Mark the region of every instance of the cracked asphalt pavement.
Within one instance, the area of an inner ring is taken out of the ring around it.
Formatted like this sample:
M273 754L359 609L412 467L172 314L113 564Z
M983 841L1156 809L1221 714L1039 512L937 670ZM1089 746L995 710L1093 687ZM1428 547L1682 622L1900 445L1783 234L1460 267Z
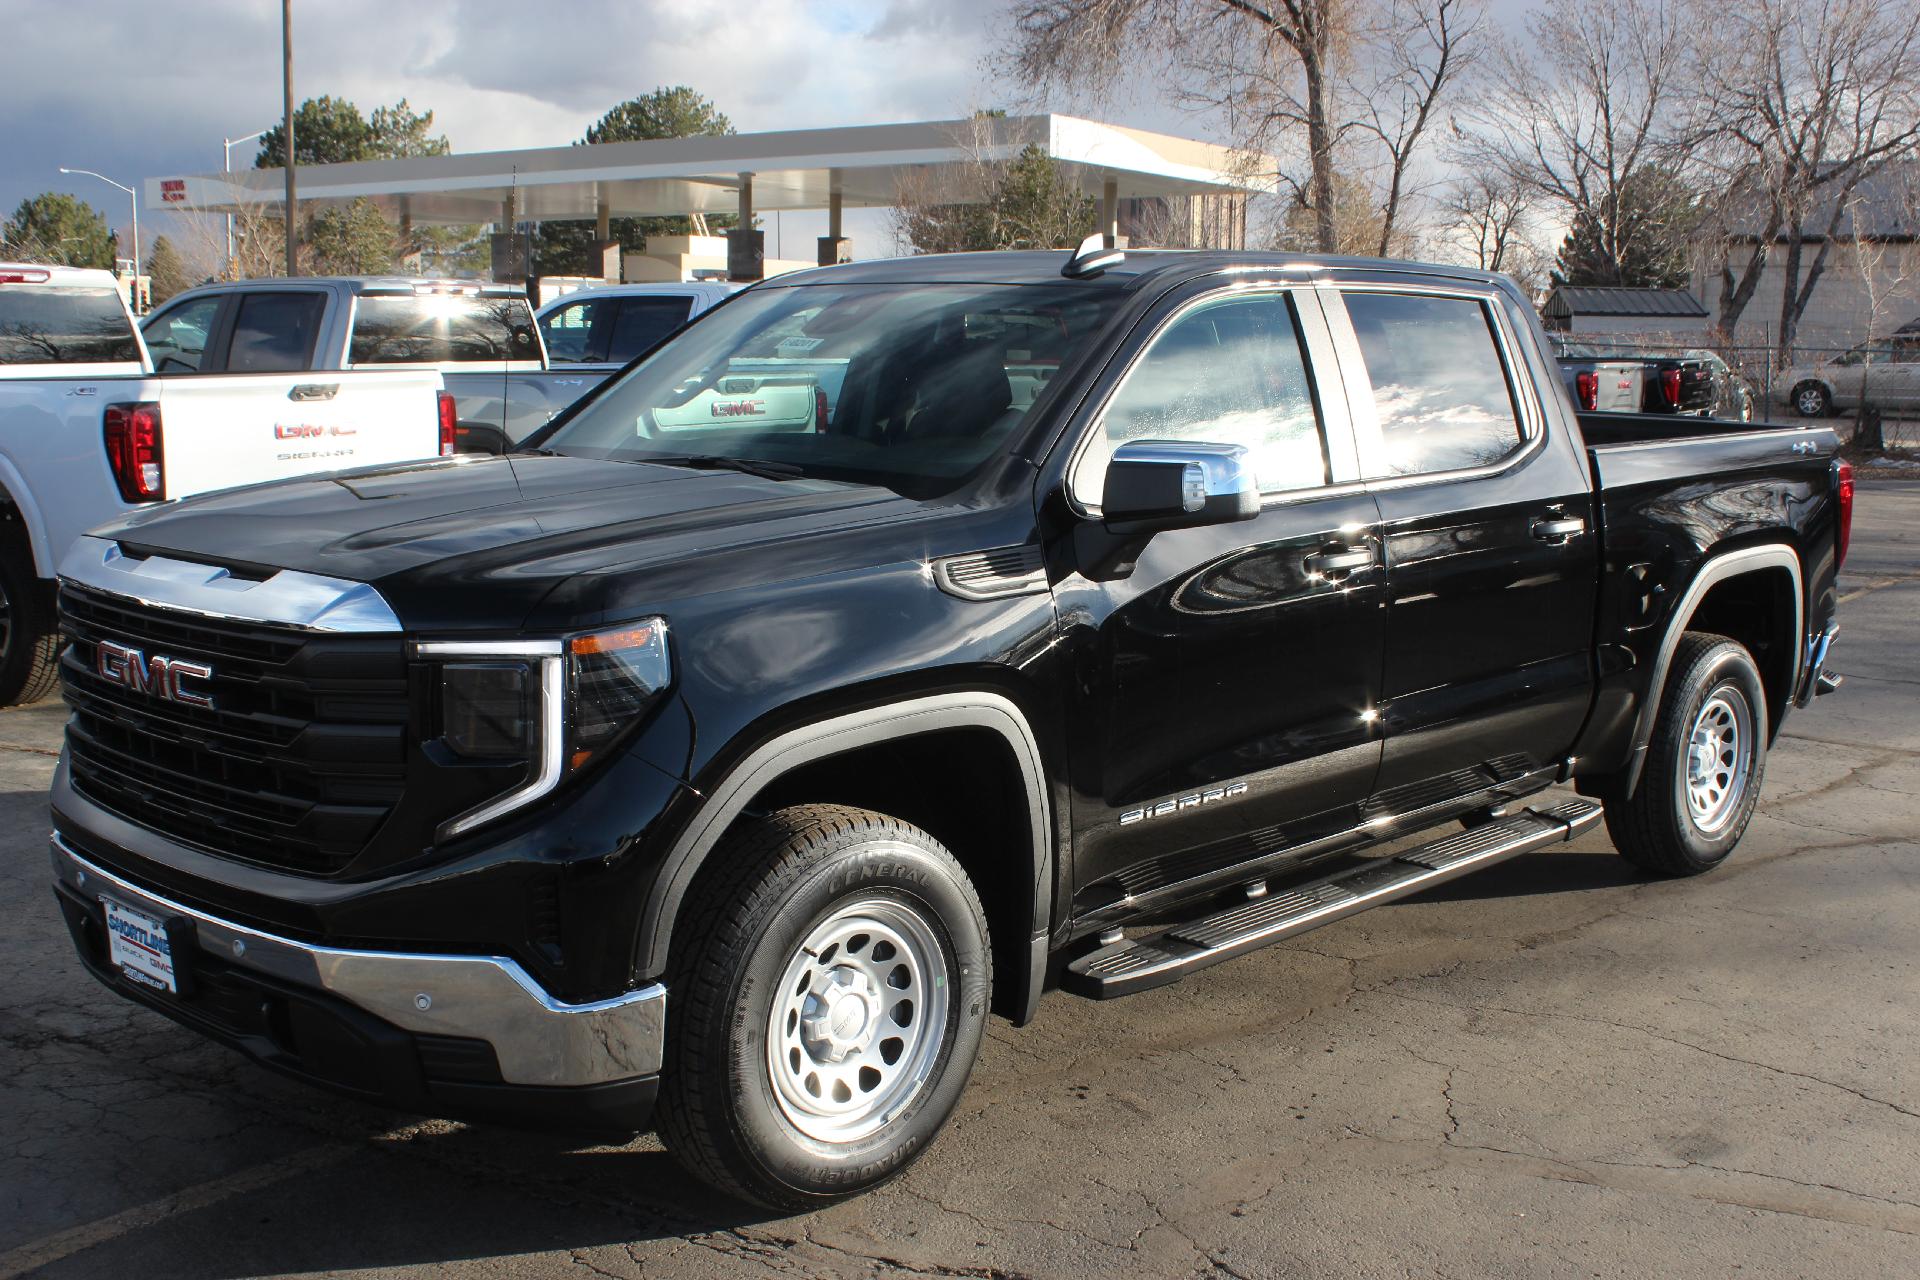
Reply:
M280 1274L702 1276L1781 1276L1912 1277L1920 1265L1920 676L1912 659L1920 602L1920 483L1863 484L1835 659L1846 686L1791 719L1769 762L1761 810L1732 862L1685 883L1642 879L1595 834L1207 971L1177 986L1101 1005L1052 994L1031 1028L995 1024L974 1080L945 1136L906 1176L878 1193L804 1217L780 1219L714 1199L684 1177L650 1137L616 1149L393 1115L284 1081L99 988L75 962L48 888L45 799L62 717L57 703L0 713L0 890L9 926L0 938L0 1274L230 1277Z

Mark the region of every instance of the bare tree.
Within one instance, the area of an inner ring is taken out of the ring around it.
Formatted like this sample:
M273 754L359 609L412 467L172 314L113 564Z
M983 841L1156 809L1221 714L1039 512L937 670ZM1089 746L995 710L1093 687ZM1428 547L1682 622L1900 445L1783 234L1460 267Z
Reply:
M1532 294L1545 286L1551 253L1540 244L1535 202L1538 198L1529 185L1499 170L1464 168L1442 194L1440 208L1445 227L1439 241L1461 259L1484 270L1509 274Z
M1014 0L1011 72L1018 81L1042 91L1134 84L1141 66L1156 68L1176 102L1191 110L1220 112L1237 144L1265 153L1303 136L1308 172L1305 182L1294 181L1294 206L1310 219L1315 247L1328 253L1340 249L1340 150L1352 138L1371 137L1384 153L1385 184L1377 244L1382 252L1393 243L1412 162L1441 100L1452 89L1462 62L1462 46L1478 20L1477 0Z
M1387 0L1368 41L1374 52L1371 77L1354 87L1353 99L1361 108L1350 129L1373 140L1385 157L1386 174L1376 255L1386 257L1394 244L1414 156L1443 97L1468 67L1474 53L1472 39L1483 14L1467 0Z
M1784 250L1778 352L1784 361L1857 191L1896 159L1913 155L1920 140L1920 27L1910 0L1754 0L1731 6L1688 0L1697 44L1691 65L1702 89L1690 131L1701 158L1717 168L1722 196L1719 325L1730 334L1755 293L1777 243ZM1805 260L1808 242L1815 246L1811 264Z
M1567 0L1528 19L1529 42L1507 39L1493 52L1485 91L1464 115L1466 164L1524 185L1566 221L1591 224L1603 257L1619 268L1644 249L1646 239L1672 235L1674 229L1651 225L1634 193L1674 160L1670 145L1677 116L1683 48L1693 33L1683 31L1677 7L1660 0Z

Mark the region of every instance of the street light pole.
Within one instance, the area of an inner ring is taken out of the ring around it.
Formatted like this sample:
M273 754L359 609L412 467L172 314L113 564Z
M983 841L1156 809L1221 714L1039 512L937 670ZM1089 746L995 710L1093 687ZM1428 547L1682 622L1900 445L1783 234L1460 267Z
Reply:
M228 274L233 275L235 268L235 248L233 215L229 212L225 217L226 241L226 259ZM238 138L223 139L223 175L229 175L231 171L231 147L263 136L266 130L261 130L253 134ZM227 199L231 201L232 191L230 182L228 183Z
M285 195L284 203L285 219L286 273L288 277L297 276L297 231L296 150L293 89L293 54L291 38L291 0L282 0L283 52L284 157Z
M61 167L59 173L91 176L123 191L129 195L132 211L133 260L134 266L133 281L130 291L136 310L139 299L139 281L141 274L141 252L138 222L138 198L134 189L90 170Z

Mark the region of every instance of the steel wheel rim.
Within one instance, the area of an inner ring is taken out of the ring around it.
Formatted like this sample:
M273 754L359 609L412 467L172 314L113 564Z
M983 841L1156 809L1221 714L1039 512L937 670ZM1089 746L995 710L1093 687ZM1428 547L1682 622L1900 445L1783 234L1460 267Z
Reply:
M1724 686L1715 690L1700 708L1689 734L1682 777L1690 819L1697 830L1710 835L1722 830L1740 809L1750 772L1754 728L1751 708L1746 698L1736 688Z
M777 1104L786 1121L807 1137L831 1145L857 1141L885 1127L913 1101L929 1081L945 1040L950 988L945 952L926 919L896 900L870 897L840 906L811 928L784 971L768 1020L767 1063Z

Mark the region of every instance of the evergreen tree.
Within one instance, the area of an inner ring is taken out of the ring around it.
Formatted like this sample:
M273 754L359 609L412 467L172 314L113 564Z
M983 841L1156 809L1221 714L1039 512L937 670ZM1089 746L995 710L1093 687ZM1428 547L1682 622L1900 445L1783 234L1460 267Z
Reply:
M167 236L161 235L155 238L146 255L143 267L149 279L150 304L156 306L192 285L186 263Z
M105 218L87 202L66 193L46 192L22 201L0 230L0 238L6 242L0 249L0 258L79 267L113 269L118 243Z
M1699 203L1685 183L1671 170L1643 167L1621 184L1618 214L1610 216L1605 208L1578 212L1557 255L1552 277L1554 284L1666 288L1685 288L1690 279L1687 242L1700 217Z
M305 269L315 275L367 275L391 272L395 265L395 236L383 214L372 201L362 197L345 206L319 210L307 220L302 242Z
M1046 149L1033 144L992 175L985 201L978 203L937 203L903 209L895 225L917 254L1008 249L1072 248L1098 229L1098 202L1074 189Z

